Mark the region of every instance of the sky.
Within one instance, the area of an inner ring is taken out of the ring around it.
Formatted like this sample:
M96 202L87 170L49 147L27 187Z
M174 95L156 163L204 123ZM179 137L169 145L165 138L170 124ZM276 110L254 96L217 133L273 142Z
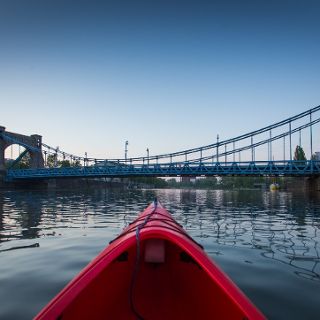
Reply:
M0 124L13 132L42 135L45 143L70 153L82 155L87 152L89 157L108 158L124 157L125 140L129 140L128 157L145 155L148 147L151 155L178 151L215 142L218 133L222 140L255 130L307 110L320 104L320 1L263 1L122 1L0 0Z

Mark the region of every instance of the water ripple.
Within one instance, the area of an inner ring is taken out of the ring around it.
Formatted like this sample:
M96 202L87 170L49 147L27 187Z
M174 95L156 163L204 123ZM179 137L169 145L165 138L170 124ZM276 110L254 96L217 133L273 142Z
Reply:
M104 190L72 191L8 191L0 193L0 298L2 302L0 308L0 318L7 319L31 318L56 293L127 225L157 196L178 221L195 239L203 245L208 253L271 319L281 319L284 313L289 319L316 318L319 313L319 303L313 303L320 289L320 206L319 195L313 196L304 193L248 191L194 190ZM294 292L304 293L299 303L291 304L296 299ZM23 302L24 316L17 310L16 305ZM23 290L17 290L21 282L25 286ZM285 299L279 292L286 294Z

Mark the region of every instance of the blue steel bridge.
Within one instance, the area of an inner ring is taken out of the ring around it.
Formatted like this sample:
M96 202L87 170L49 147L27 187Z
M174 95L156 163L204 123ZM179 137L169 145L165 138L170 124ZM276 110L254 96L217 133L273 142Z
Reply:
M27 136L6 131L5 127L0 127L0 169L4 173L6 181L33 180L64 178L111 177L156 176L156 177L195 176L287 176L318 177L320 173L320 161L319 154L315 151L320 151L319 129L320 115L320 105L299 114L260 129L232 138L220 141L218 135L215 143L172 153L151 155L129 158L125 152L125 157L120 159L100 159L75 155L50 146L42 142L42 137L38 135ZM21 146L25 150L11 163L9 168L5 168L4 150L14 144ZM14 169L27 153L31 156L31 169ZM295 160L294 154L297 146L301 146L305 152L306 160ZM67 160L71 167L61 167L62 160ZM49 156L51 160L49 168L48 163Z

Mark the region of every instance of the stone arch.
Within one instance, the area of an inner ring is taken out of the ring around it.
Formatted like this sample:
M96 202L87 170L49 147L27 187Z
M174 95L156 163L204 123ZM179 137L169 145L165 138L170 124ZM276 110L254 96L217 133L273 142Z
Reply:
M44 168L44 161L42 151L42 136L35 134L30 136L9 132L4 129L6 128L0 125L0 171L5 171L5 150L13 144L17 144L20 145L26 149L30 155L30 167L34 169L39 168Z

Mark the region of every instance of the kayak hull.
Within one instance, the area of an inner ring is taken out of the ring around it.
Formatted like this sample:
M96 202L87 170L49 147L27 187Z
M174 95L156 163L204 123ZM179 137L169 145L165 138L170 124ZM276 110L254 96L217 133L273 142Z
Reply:
M155 320L166 319L264 319L263 315L235 285L213 262L205 253L201 247L179 226L171 216L159 203L154 202L130 225L77 276L37 315L36 319L151 319Z

